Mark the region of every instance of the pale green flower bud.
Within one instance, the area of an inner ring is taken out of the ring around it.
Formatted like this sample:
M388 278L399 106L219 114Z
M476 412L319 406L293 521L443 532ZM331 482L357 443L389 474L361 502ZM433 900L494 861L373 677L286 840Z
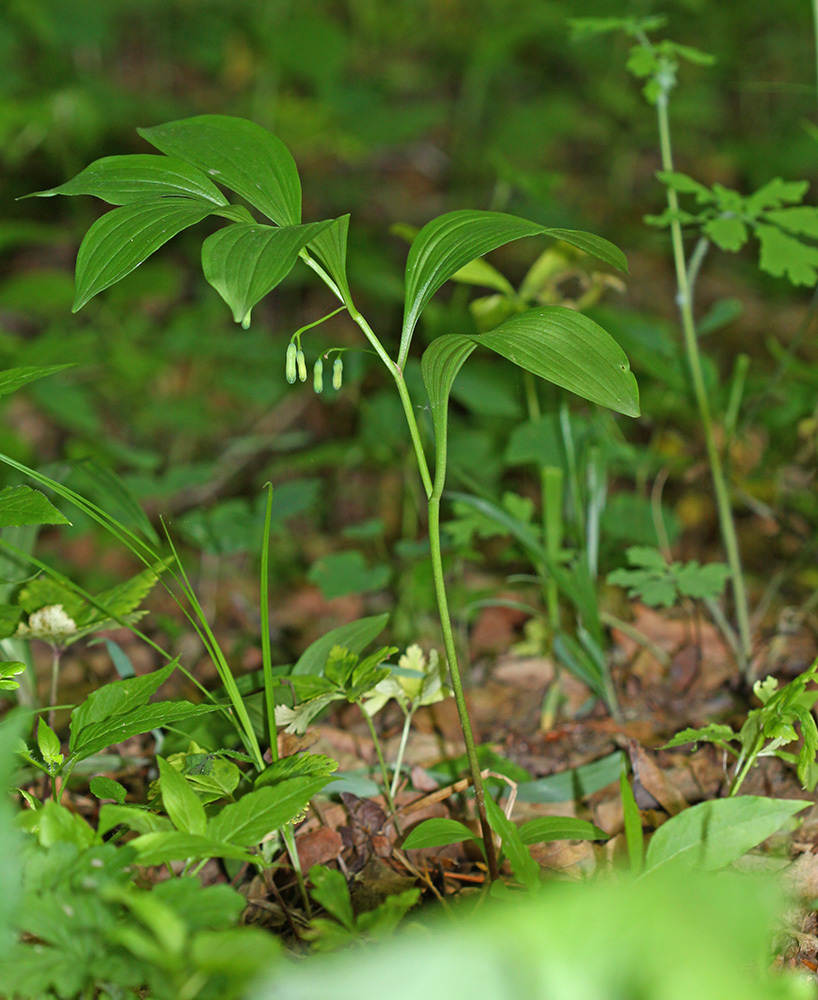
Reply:
M318 395L323 391L323 363L320 358L315 361L313 372L313 386L314 390Z
M297 350L295 344L291 342L287 347L285 373L287 382L292 385L296 380L296 358Z
M304 352L299 349L296 354L296 358L298 377L301 382L305 382L307 379L307 367Z
M333 363L332 383L333 389L337 390L341 389L343 376L343 360L338 356Z

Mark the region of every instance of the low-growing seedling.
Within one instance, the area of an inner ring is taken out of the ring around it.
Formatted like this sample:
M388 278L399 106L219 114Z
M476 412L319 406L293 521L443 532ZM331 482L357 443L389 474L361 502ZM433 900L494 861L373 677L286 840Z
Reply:
M93 164L70 181L40 195L94 195L117 206L93 224L82 243L77 257L75 310L126 275L179 232L212 216L230 223L205 239L202 250L203 272L244 328L249 327L253 307L301 260L320 277L347 312L392 377L403 409L427 502L434 583L451 680L465 740L491 877L497 874L484 803L483 787L457 659L444 580L440 533L440 507L446 483L449 393L461 368L476 348L488 349L533 374L592 401L633 417L639 414L637 387L622 349L597 323L566 307L545 306L508 319L483 334L448 334L435 338L423 354L421 367L432 416L435 466L432 472L404 372L421 312L441 286L465 266L500 246L524 237L547 236L568 243L618 269L626 268L625 257L611 243L593 234L549 227L507 214L465 210L450 212L426 224L412 241L406 268L404 318L394 359L355 304L345 271L349 216L309 223L301 222L301 184L293 158L280 140L251 121L216 115L206 115L141 130L141 135L163 155L109 156ZM287 349L285 376L306 381L307 361L300 335ZM221 188L235 192L268 221L260 222L245 205L230 204ZM252 755L257 753L257 741L241 718ZM340 385L340 366L336 357L333 378Z
M636 597L651 607L671 607L683 598L714 601L722 594L729 572L729 568L721 564L713 563L702 566L695 560L684 563L676 561L669 564L658 550L634 546L625 551L631 568L615 570L606 577L609 583L625 587L630 597Z
M751 710L741 730L737 733L727 724L713 723L699 729L688 728L679 733L667 744L666 748L703 742L713 743L736 758L729 794L733 796L737 794L750 770L761 757L774 756L796 766L798 777L806 790L813 791L818 781L818 764L815 759L818 748L818 729L811 710L818 698L818 690L806 688L810 684L815 684L818 673L818 659L810 668L779 690L777 679L771 676L756 682L753 687L755 695L762 703L761 707ZM797 754L781 749L799 740L796 724L800 727L801 748Z

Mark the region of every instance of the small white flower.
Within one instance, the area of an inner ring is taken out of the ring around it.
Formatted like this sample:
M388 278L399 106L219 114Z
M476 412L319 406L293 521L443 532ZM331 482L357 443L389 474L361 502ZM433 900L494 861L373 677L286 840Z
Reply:
M76 623L65 611L62 604L56 604L41 608L30 615L27 624L22 623L17 627L16 636L23 638L35 638L54 643L58 645L67 638L77 633L78 629Z

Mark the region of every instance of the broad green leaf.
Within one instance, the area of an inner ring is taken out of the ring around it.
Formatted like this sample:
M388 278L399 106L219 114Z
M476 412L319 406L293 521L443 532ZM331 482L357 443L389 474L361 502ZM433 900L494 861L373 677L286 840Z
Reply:
M216 182L239 194L278 225L297 225L301 219L301 188L296 165L287 147L275 136L254 122L239 118L220 115L202 115L137 131L142 137L166 154L175 156L199 168Z
M118 806L123 804L127 795L127 789L119 782L113 779L103 775L96 775L90 781L89 785L91 793L100 799L113 799Z
M331 869L323 865L314 865L309 872L309 878L313 885L311 892L312 898L349 931L353 930L355 921L351 903L349 890L346 879L343 873L337 870Z
M559 840L610 840L610 835L592 823L584 820L568 817L547 816L525 822L517 829L523 843L528 845Z
M627 270L626 258L614 245L599 237L583 232L545 227L533 222L503 213L468 210L449 212L433 220L421 229L410 248L406 267L404 316L398 364L403 364L408 354L411 338L421 312L438 289L455 274L472 261L516 239L537 235L551 236L569 243L622 270Z
M531 891L536 891L540 886L540 869L525 845L515 824L507 819L503 811L491 797L487 795L485 802L489 824L501 837L503 850L508 860L516 879Z
M49 766L62 763L63 757L59 739L53 729L46 723L45 719L41 716L38 721L37 736L38 747L45 763Z
M388 613L365 617L332 630L313 642L304 652L293 667L292 675L322 674L326 661L333 646L342 646L359 655L383 631L389 619Z
M152 703L142 706L124 715L118 715L86 727L77 738L72 753L72 759L76 761L89 757L107 747L121 742L135 735L140 735L164 726L216 710L220 706L209 704L196 705L186 701Z
M208 202L223 207L229 203L222 193L204 173L179 158L147 154L106 156L91 164L70 180L54 188L34 193L25 197L49 197L57 195L92 195L114 205L122 205L163 196L184 196Z
M629 416L639 416L638 390L625 353L608 333L591 319L571 309L556 306L534 309L510 318L493 330L472 338L477 345L488 347L520 367L584 398Z
M0 490L0 523L1 527L46 524L67 524L71 523L42 493L27 486L23 485Z
M230 858L250 863L257 859L247 851L234 845L216 841L209 837L177 831L158 831L144 834L129 842L128 846L136 850L138 863L142 865L157 865L176 860L184 861L190 858Z
M110 683L90 693L82 704L72 711L70 725L71 735L69 747L72 752L76 743L90 725L103 722L117 715L124 715L136 708L147 704L150 698L169 677L175 668L176 660L164 667L142 676Z
M246 847L257 844L269 833L283 826L304 810L312 797L324 787L328 780L325 776L320 778L308 777L294 778L276 787L263 787L247 793L237 802L226 805L209 823L208 834L214 839Z
M586 765L564 771L545 777L518 784L518 800L525 802L564 802L583 798L617 780L626 761L624 754L619 750L605 757Z
M790 818L810 805L809 801L793 800L781 800L758 796L744 796L703 802L685 810L666 822L652 837L647 851L645 871L653 872L671 863L711 871L726 867L780 829Z
M138 833L169 832L173 829L171 823L167 817L142 808L134 806L121 804L105 804L100 808L98 826L98 836L100 837L121 824Z
M28 366L13 368L0 372L0 396L9 394L29 383L63 370L73 367L73 363L48 366Z
M208 237L202 245L202 262L205 278L219 293L231 309L236 322L249 327L251 308L275 287L292 269L302 248L319 233L331 226L331 221L280 227L260 225L237 224L226 227Z
M422 373L429 396L438 443L445 439L448 396L458 372L476 346L489 348L525 370L590 400L630 416L639 415L638 390L626 356L614 339L601 327L582 314L563 307L544 307L511 317L493 330L479 335L449 334L436 338L423 354Z
M5 639L11 637L16 631L23 611L18 605L0 604L0 639Z
M307 249L325 269L335 283L343 301L348 306L353 306L352 298L348 283L346 271L347 241L350 217L348 214L337 218L329 227L318 234L309 244Z
M207 819L203 804L185 778L169 763L158 756L157 761L160 774L160 788L164 809L177 830L204 836L207 830Z
M35 814L34 829L42 846L48 848L60 843L72 844L82 850L91 846L95 837L93 829L83 817L49 798Z
M391 574L391 568L385 564L369 566L363 554L357 550L350 550L335 553L331 553L313 563L307 575L308 579L319 587L324 598L330 600L352 593L365 593L383 589L388 584Z
M401 850L410 850L444 846L469 840L474 840L482 844L482 839L462 823L452 819L441 817L427 819L420 823L410 831L401 845Z
M108 212L95 222L88 231L79 248L76 265L76 296L72 311L76 312L93 297L131 272L148 257L181 231L201 221L211 213L214 205L185 198L167 197L125 205Z
M153 566L147 567L139 573L127 580L95 595L95 599L105 610L94 608L89 618L81 618L78 624L85 625L109 619L114 620L118 617L123 617L133 612L150 592L159 580L159 576L166 568L166 563L160 561Z
M299 777L322 777L332 775L339 766L337 761L324 754L304 753L298 753L276 760L258 776L255 782L255 788L277 785L284 781Z

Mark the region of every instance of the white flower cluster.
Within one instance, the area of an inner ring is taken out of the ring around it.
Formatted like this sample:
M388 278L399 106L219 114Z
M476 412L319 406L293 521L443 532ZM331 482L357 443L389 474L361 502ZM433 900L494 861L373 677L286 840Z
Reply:
M55 604L41 608L30 615L27 623L20 623L15 633L17 637L29 639L39 639L59 645L67 638L77 633L78 629L76 623L65 611L62 604Z

